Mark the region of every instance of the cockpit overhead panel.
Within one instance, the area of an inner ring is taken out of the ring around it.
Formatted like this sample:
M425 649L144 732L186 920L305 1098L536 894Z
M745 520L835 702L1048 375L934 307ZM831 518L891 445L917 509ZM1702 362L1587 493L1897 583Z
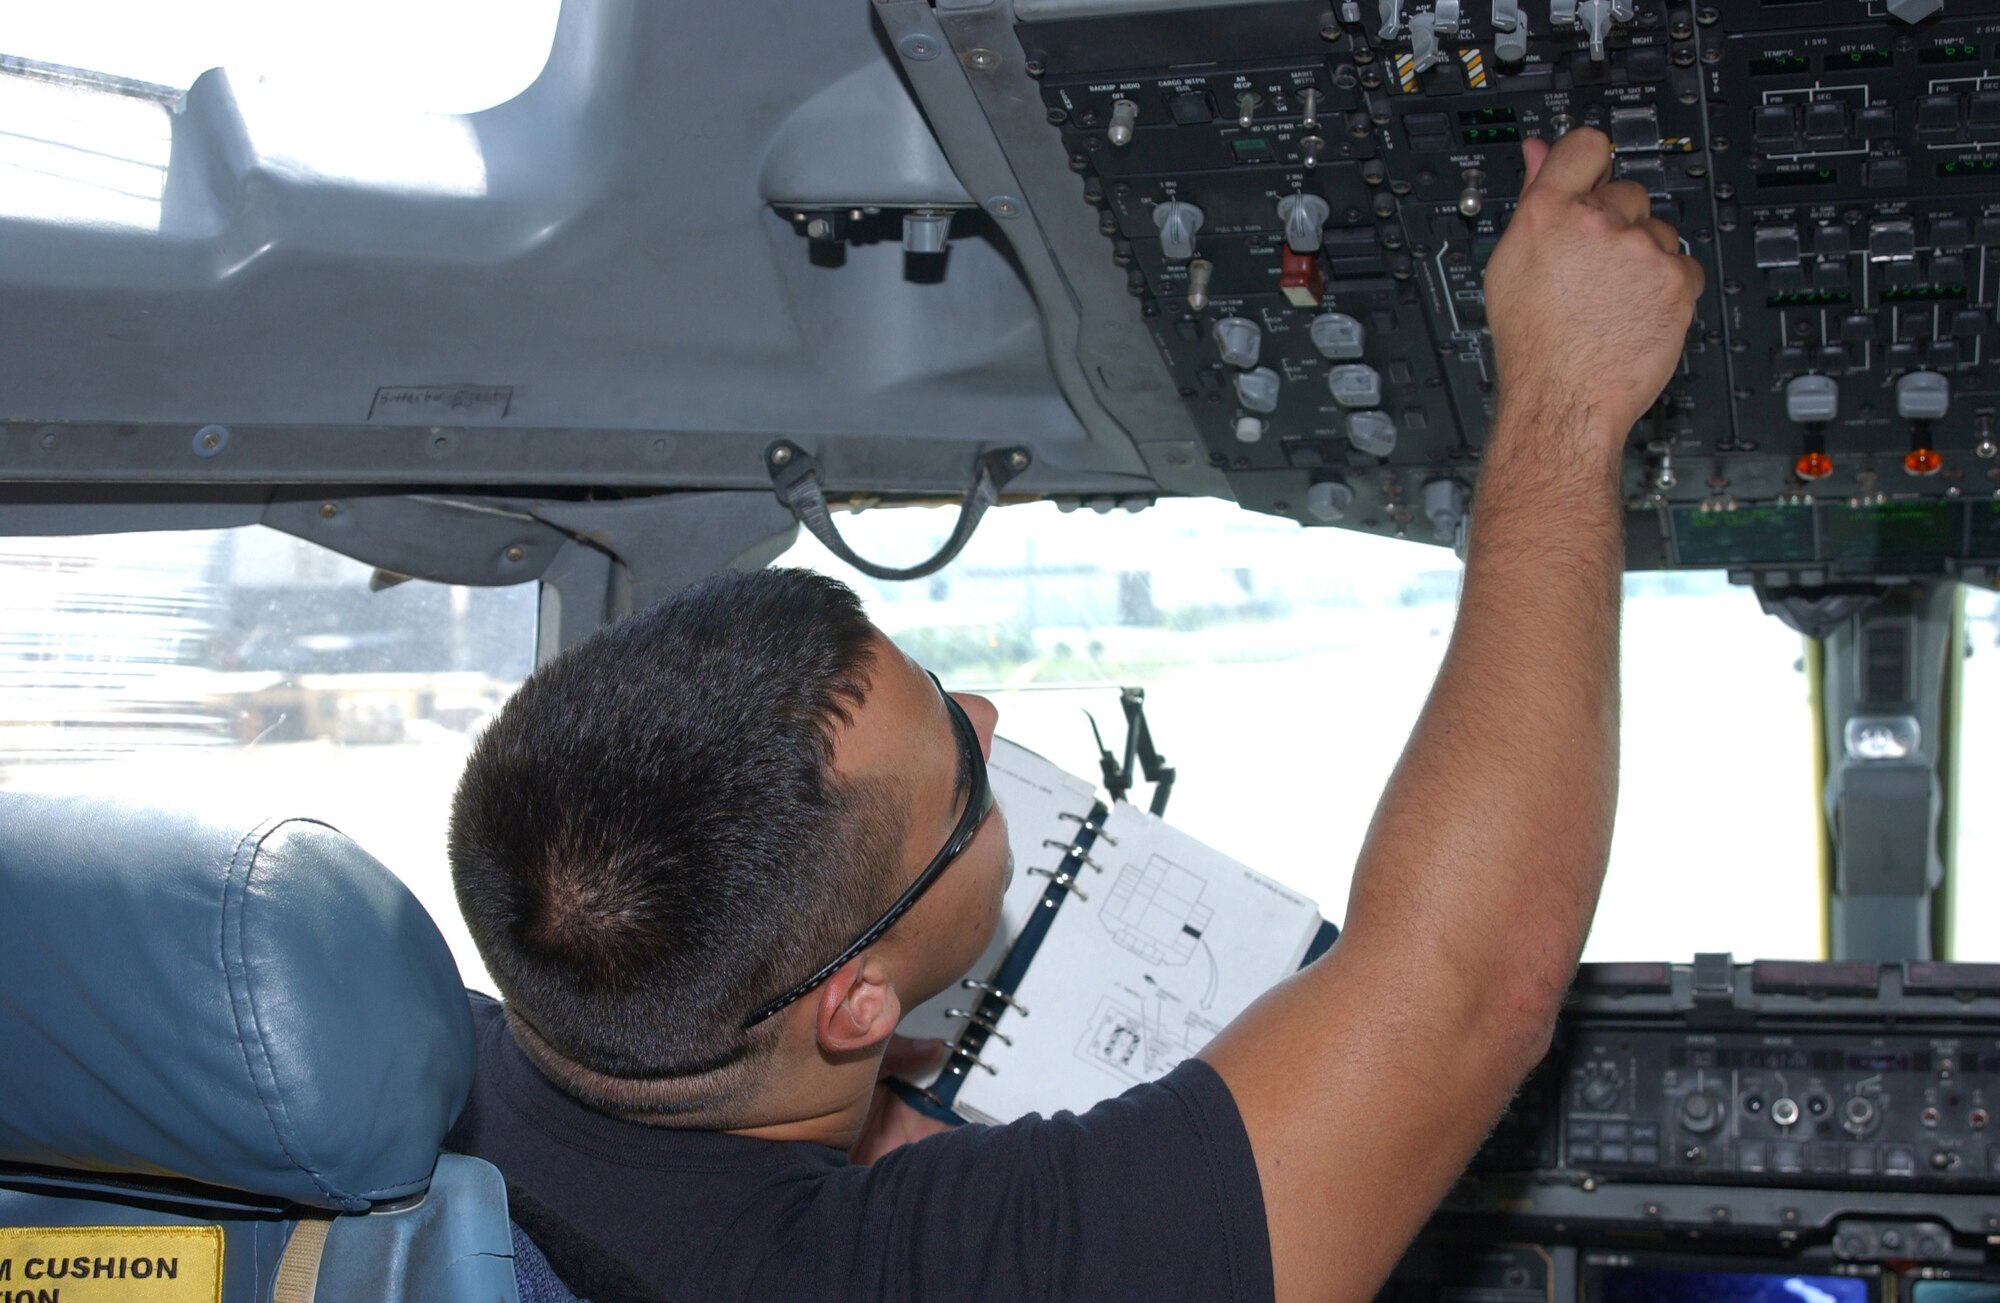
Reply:
M1656 411L1632 433L1624 477L1632 565L1750 570L1779 585L1946 571L1984 577L2000 562L2000 376L1993 359L2000 236L2000 5L1988 0L1791 4L1737 0L1283 0L1195 7L1161 0L1015 0L1011 23L988 7L940 5L935 13L1019 179L1024 201L1075 285L1118 284L1124 301L1084 301L1079 353L1142 337L1196 431L1199 455L1247 505L1299 519L1451 543L1471 502L1495 394L1480 277L1523 184L1520 140L1590 125L1612 138L1616 174L1642 184L1709 274L1681 367ZM1113 415L1146 378L1085 368Z

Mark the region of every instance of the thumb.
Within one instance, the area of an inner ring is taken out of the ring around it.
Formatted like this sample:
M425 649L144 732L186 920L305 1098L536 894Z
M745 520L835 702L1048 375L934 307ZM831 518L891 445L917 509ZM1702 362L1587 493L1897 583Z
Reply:
M1533 183L1548 155L1551 147L1549 143L1537 137L1528 137L1522 141L1522 148L1525 170L1522 186L1523 190Z

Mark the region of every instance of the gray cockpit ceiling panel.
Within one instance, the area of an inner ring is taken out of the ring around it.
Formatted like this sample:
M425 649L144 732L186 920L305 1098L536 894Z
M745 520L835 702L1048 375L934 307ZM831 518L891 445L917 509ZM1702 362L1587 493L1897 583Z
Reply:
M522 484L660 488L755 487L767 481L760 454L778 436L820 450L832 487L958 493L975 446L1029 443L1037 460L1017 491L1133 493L1153 487L1130 438L1101 410L1080 417L1058 376L1036 294L1063 293L1059 282L1036 285L1009 244L1036 230L1003 231L952 172L868 3L766 0L753 4L567 0L544 73L515 100L463 117L276 97L211 70L175 102L154 101L168 144L156 202L102 221L0 216L0 480ZM897 239L817 247L790 206L830 204L953 212L952 244L939 264L906 257ZM9 127L44 131L60 156L60 114ZM39 88L50 97L102 93L53 82Z

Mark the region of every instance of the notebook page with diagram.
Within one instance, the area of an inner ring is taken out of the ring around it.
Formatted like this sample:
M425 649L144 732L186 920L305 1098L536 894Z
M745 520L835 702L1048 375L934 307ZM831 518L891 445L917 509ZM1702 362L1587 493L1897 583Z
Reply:
M1297 969L1322 926L1316 903L1129 804L1115 805L1081 856L1082 866L1019 979L1011 985L1009 1005L979 1049L980 1067L967 1072L951 1104L958 1114L974 1121L1008 1121L1030 1112L1079 1111L1142 1082L1157 1079L1195 1053L1269 987Z
M1003 898L1001 922L985 951L969 972L983 978L996 972L1042 899L1051 879L1029 871L1034 868L1050 869L1061 862L1065 851L1098 806L1093 784L1062 769L1036 753L1003 738L994 737L987 765L989 780L1008 827L1014 873ZM900 1035L951 1040L959 1036L968 1021L965 1015L949 1016L949 1009L965 1010L976 1002L975 991L955 985L904 1015L897 1029Z

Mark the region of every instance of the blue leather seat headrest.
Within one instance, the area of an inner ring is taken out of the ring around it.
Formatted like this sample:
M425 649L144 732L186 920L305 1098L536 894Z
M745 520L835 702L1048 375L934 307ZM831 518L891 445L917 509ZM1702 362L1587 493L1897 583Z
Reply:
M452 957L432 921L405 887L347 837L304 818L233 824L96 799L0 792L0 1065L0 1161L175 1177L329 1209L352 1211L426 1189L442 1139L468 1097L474 1059L469 1011Z

